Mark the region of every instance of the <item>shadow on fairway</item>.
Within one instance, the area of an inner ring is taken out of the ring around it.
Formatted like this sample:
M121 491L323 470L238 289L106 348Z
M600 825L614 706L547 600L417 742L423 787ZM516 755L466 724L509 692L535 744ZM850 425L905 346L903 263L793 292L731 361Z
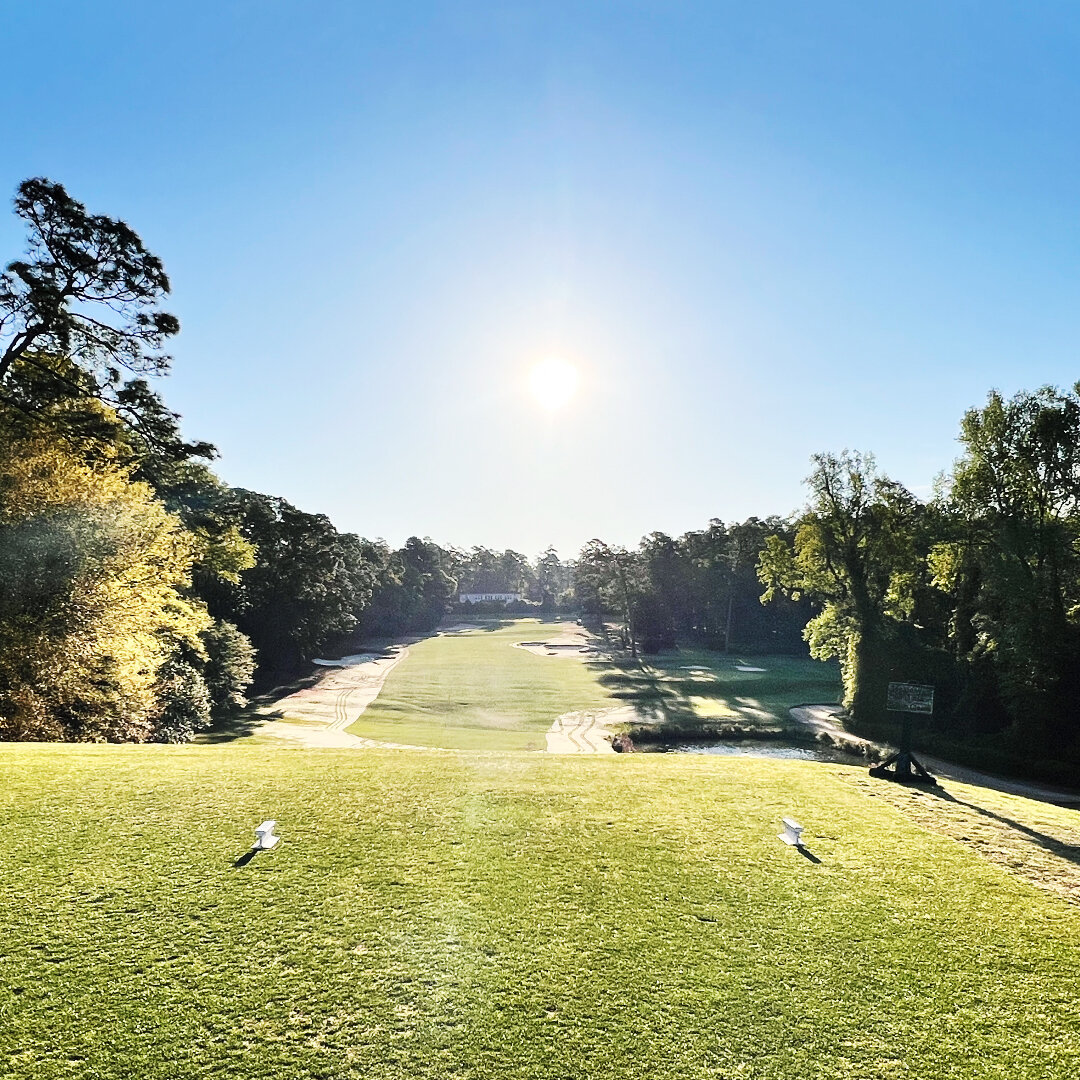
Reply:
M606 663L589 663L589 668L595 672L601 685L610 691L613 697L633 706L643 720L655 719L655 714L659 711L665 724L681 727L697 727L703 720L694 707L691 697L709 699L727 707L735 714L739 713L738 704L733 701L730 688L716 678L694 678L669 674L642 661L629 658L612 658Z
M256 712L253 705L233 716L216 721L213 727L196 735L192 741L196 744L209 745L227 743L253 734L258 725L268 718Z
M234 868L241 868L245 866L253 860L258 852L256 849L251 849L235 861L233 865Z

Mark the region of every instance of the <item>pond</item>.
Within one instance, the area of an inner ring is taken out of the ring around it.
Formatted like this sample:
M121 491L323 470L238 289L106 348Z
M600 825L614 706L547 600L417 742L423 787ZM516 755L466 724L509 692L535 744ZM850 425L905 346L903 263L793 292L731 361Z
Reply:
M801 760L843 764L867 765L866 759L858 755L846 752L830 746L818 745L799 745L778 740L739 740L739 741L704 744L685 743L650 747L640 746L641 750L652 750L656 752L758 757L763 758Z

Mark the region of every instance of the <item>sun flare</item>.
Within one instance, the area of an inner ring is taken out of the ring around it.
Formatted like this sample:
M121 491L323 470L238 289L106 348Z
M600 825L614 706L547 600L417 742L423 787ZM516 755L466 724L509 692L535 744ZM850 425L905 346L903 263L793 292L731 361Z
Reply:
M565 406L574 396L578 388L579 376L577 368L563 359L552 357L535 364L530 371L528 380L530 392L536 401L546 410L555 411Z

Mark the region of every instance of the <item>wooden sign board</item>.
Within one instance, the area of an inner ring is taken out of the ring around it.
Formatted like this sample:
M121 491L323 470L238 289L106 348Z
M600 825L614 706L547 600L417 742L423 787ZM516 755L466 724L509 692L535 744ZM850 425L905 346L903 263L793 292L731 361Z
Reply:
M933 715L934 686L910 683L892 683L888 683L886 711L926 715Z

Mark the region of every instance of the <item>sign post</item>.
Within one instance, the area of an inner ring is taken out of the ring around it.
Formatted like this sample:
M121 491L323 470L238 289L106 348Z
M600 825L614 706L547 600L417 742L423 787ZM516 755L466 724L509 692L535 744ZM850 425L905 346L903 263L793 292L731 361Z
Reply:
M868 770L871 776L906 783L918 782L936 784L936 780L913 755L911 749L911 716L931 716L933 712L934 688L926 685L910 683L888 683L886 710L902 714L900 749L879 765Z

